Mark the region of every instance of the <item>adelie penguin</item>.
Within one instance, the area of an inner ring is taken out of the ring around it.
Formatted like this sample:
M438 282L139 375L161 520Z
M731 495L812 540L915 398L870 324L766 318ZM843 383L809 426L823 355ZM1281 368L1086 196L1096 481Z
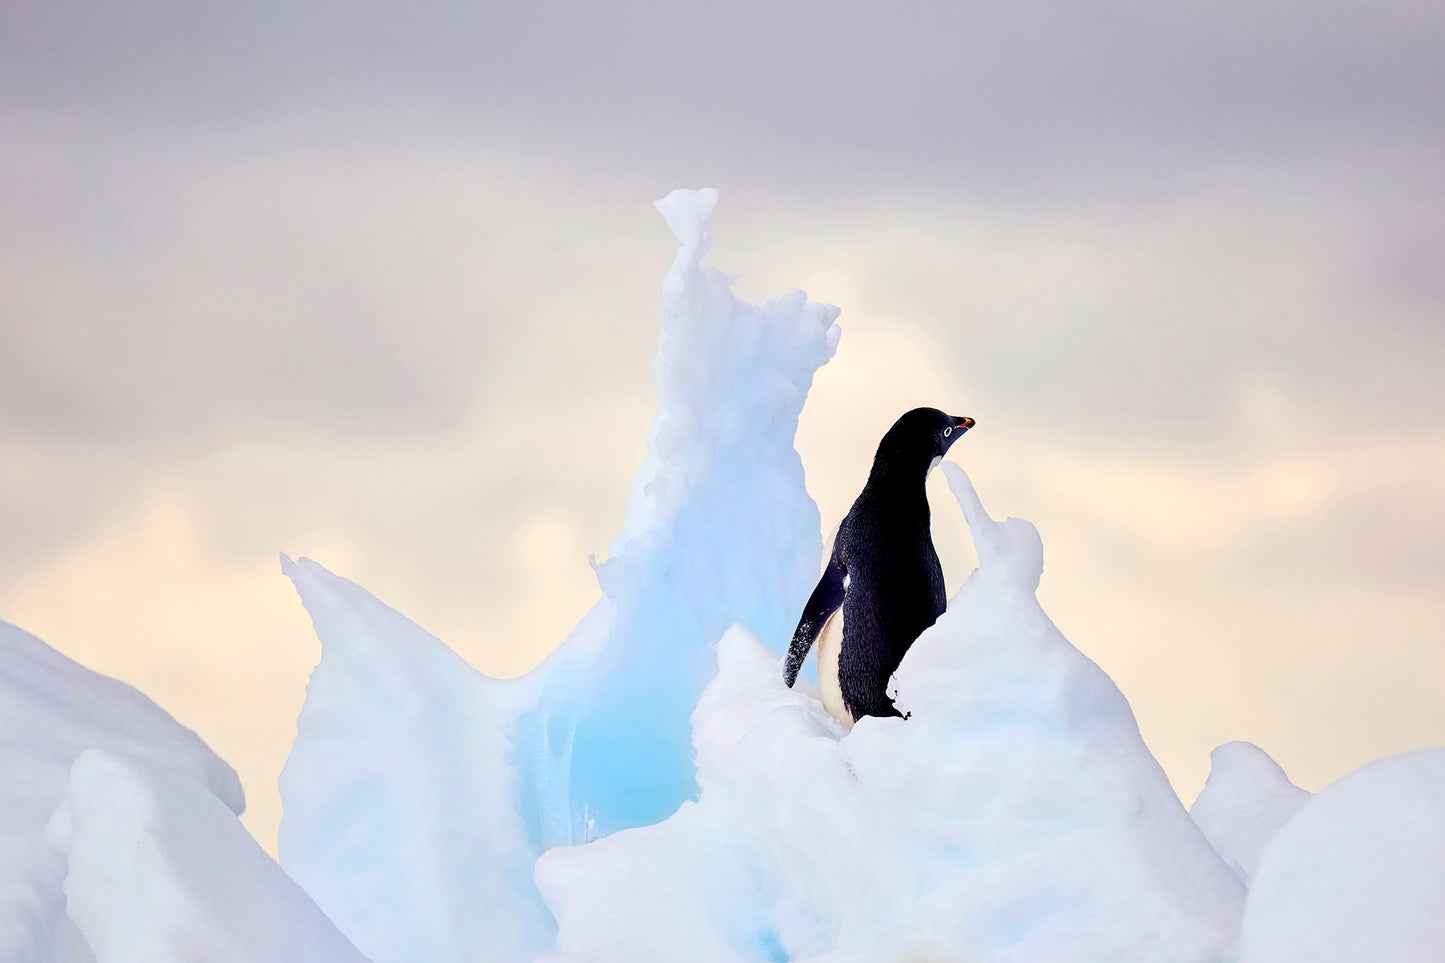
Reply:
M933 408L916 408L901 416L880 441L867 483L841 523L823 576L808 600L789 647L784 680L791 688L810 649L817 641L819 684L824 708L847 727L863 716L900 716L886 690L891 677L914 640L946 610L943 572L931 539L930 512L925 489L926 476L954 443L976 423L972 418L952 416Z

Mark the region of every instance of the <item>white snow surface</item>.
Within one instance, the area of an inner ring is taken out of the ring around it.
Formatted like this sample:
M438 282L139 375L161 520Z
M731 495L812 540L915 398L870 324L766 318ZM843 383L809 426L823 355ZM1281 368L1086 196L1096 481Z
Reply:
M1302 805L1278 833L1265 852L1249 894L1243 919L1240 963L1358 963L1363 960L1396 963L1439 963L1445 959L1445 748L1407 753L1370 763L1328 787Z
M0 621L0 961L7 963L90 960L90 955L66 915L62 884L66 865L63 857L50 849L43 838L46 822L66 795L67 775L73 761L87 748L100 747L117 756L144 761L175 771L203 784L235 814L244 810L244 799L237 774L196 736L134 688L85 668L15 626Z
M1280 829L1311 794L1290 781L1281 767L1263 750L1251 743L1235 741L1217 747L1211 754L1211 771L1205 786L1189 812L1214 847L1242 880L1248 883L1254 876L1265 849Z
M64 887L70 918L77 924L98 963L368 963L307 896L259 846L233 814L208 788L172 770L91 748L71 766L67 798L47 825L46 838L68 860Z
M864 718L848 733L827 717L814 695L784 688L778 658L745 629L733 628L719 646L720 671L692 717L702 797L659 825L622 832L584 847L551 850L538 863L537 881L560 923L555 961L673 961L683 945L690 960L916 961L948 959L1018 963L1224 961L1232 956L1244 888L1191 820L1142 741L1127 702L1105 674L1064 639L1034 599L1043 561L1040 539L1027 521L988 519L961 468L945 462L948 480L970 523L981 563L936 625L920 636L897 672L898 703L910 719Z
M310 680L295 743L279 782L285 809L278 840L281 863L360 949L378 963L527 960L551 944L554 927L530 880L535 858L517 810L517 779L508 732L528 688L487 678L436 639L359 587L304 559L294 563L283 556L282 565L309 610L324 652Z

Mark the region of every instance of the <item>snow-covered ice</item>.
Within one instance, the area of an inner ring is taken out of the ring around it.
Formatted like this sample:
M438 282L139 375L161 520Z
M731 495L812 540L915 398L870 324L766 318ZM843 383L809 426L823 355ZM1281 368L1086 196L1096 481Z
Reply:
M1273 838L1310 794L1292 783L1278 764L1260 748L1250 743L1236 741L1217 747L1211 754L1211 770L1205 786L1189 813L1217 851L1246 884L1253 878L1264 851Z
M237 774L196 736L134 688L86 669L15 626L0 621L0 962L15 963L84 960L89 956L66 915L62 884L66 869L65 859L47 846L43 832L48 819L65 798L70 765L87 748L101 748L116 755L165 767L202 784L237 815L244 809L244 799Z
M67 797L47 825L46 840L68 862L64 887L69 917L77 924L97 963L318 963L368 963L307 896L265 853L228 808L208 788L170 769L90 748L71 766Z
M558 960L670 961L684 944L695 961L960 959L1017 963L1223 961L1232 953L1244 889L1188 816L1141 739L1127 702L1104 673L1063 638L1034 599L1043 557L1038 534L1027 522L989 520L961 469L944 463L977 544L980 567L906 656L896 675L899 703L909 720L864 718L848 734L826 716L813 695L784 688L776 656L742 628L731 630L719 648L720 671L693 716L701 798L662 824L623 832L585 847L551 850L538 864L538 882L559 920Z
M280 781L285 810L278 841L281 863L360 949L378 963L525 960L551 945L554 927L530 880L535 857L517 810L517 777L508 733L527 687L486 678L438 640L363 590L306 560L282 561L311 615L323 648L322 660L311 677L294 747Z
M1370 763L1309 798L1279 831L1260 862L1245 909L1240 963L1357 963L1368 960L1395 963L1439 963L1445 959L1445 748L1399 755Z

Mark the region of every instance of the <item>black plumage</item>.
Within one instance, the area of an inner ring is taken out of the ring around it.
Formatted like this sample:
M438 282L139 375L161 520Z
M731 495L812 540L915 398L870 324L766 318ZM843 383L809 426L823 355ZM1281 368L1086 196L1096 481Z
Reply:
M899 417L880 442L867 483L839 527L830 559L819 583L808 600L791 643L785 665L785 682L792 687L806 656L831 616L842 606L842 645L838 652L837 679L844 706L853 721L865 715L896 716L900 714L886 692L889 679L916 638L943 613L946 603L943 573L931 539L930 512L924 486L929 471L958 438L975 424L972 418L952 416L933 408L917 408Z

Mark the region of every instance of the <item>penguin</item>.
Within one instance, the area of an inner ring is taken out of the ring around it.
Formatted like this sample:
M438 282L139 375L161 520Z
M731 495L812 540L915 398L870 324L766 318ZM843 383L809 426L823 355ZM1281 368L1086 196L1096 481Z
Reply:
M847 727L863 716L901 716L885 689L892 675L914 640L946 610L944 575L931 538L930 512L925 489L926 477L952 445L976 424L973 418L948 415L934 408L915 408L898 419L880 441L866 485L839 526L823 576L806 603L788 650L783 680L791 688L809 651L817 642L819 687L825 709Z

